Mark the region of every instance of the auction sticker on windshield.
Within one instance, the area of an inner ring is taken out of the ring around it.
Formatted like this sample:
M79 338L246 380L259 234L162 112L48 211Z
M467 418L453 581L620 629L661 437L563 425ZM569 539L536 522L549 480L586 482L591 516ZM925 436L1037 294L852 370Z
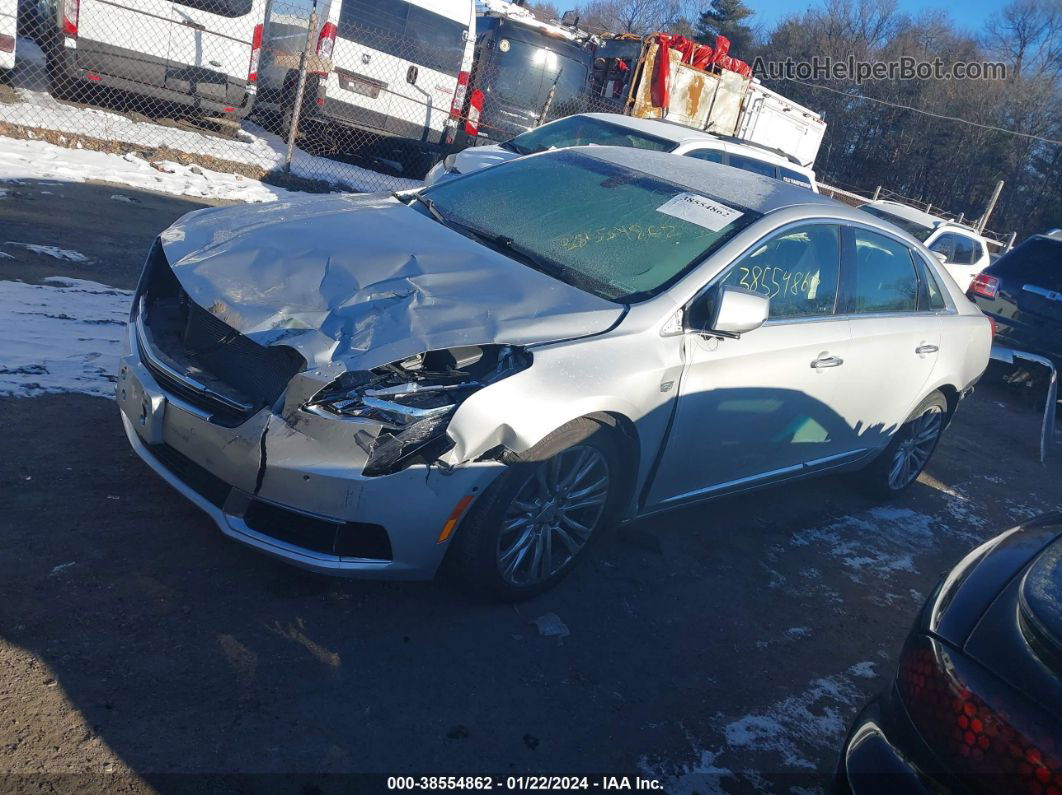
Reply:
M656 209L660 212L700 226L716 233L742 216L742 212L712 200L704 196L688 192L678 194Z

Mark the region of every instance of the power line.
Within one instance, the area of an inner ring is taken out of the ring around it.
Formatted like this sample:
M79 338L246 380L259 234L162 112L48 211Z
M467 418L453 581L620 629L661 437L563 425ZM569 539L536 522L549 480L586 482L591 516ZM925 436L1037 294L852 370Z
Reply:
M826 85L809 83L793 78L781 78L810 88L827 90L851 99L865 100L896 108L903 109L938 119L953 121L980 128L1035 140L1054 145L1062 145L1062 140L1052 139L1040 136L1016 131L992 125L983 124L959 117L935 113L914 107L859 94L852 94Z

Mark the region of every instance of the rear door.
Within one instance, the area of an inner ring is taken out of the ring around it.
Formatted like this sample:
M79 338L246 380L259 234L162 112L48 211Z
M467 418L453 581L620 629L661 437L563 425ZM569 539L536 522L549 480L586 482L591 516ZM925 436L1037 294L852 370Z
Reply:
M352 122L403 138L438 141L444 128L465 57L468 32L473 20L473 5L466 0L342 0L333 52L333 69L327 80L327 97L347 106L343 112Z
M169 0L80 0L78 16L77 46L74 53L79 68L131 81L153 87L165 86L170 47L170 34L174 22L173 5Z
M918 271L916 255L900 240L866 228L853 226L846 229L845 254L844 309L850 321L851 343L845 365L845 381L837 404L847 424L860 438L860 448L871 449L884 445L922 399L940 353L941 339L941 318Z
M235 105L242 104L247 85L252 45L256 27L264 24L266 0L173 0L170 4L174 23L170 26L169 57L171 65L166 74L166 87L184 93Z

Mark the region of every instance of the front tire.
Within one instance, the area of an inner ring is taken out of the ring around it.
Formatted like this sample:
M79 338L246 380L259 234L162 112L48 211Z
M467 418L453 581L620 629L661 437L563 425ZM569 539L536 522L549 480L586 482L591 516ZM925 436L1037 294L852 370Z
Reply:
M455 561L463 579L475 589L510 602L531 597L550 589L573 569L615 514L624 477L621 447L613 432L594 420L582 417L559 428L525 453L511 459L507 470L491 486L474 507L455 540Z
M922 401L896 433L883 452L860 474L865 488L872 496L884 499L895 497L911 486L917 479L929 461L938 444L946 423L948 412L948 402L940 391L934 391Z

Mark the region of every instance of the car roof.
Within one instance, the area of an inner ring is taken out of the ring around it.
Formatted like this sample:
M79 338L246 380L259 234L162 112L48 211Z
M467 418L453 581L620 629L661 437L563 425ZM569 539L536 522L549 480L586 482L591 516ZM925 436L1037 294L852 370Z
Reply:
M973 228L940 217L899 202L887 200L873 200L867 205L877 207L901 218L918 223L930 228L947 227L954 231L960 231L970 236L983 239Z
M693 158L677 157L668 153L624 147L592 146L555 150L592 157L656 176L693 191L706 193L724 202L765 214L781 208L797 205L818 205L831 216L859 220L855 209L828 197L774 178L764 176L729 166ZM539 157L551 154L547 152L534 156Z

